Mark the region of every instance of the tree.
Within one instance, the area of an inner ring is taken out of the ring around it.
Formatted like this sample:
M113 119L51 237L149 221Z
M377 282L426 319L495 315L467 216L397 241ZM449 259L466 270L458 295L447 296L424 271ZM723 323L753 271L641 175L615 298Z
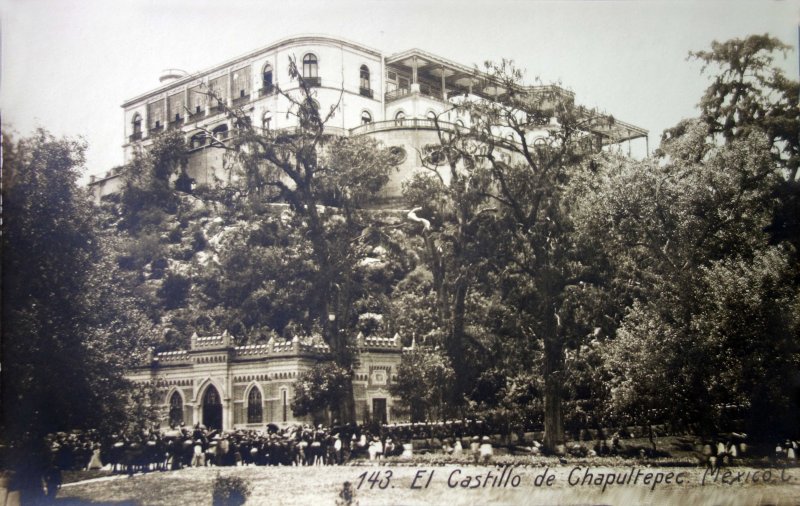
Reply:
M743 39L733 39L723 42L713 41L710 50L691 52L689 57L703 62L702 72L711 70L713 78L700 102L701 120L707 127L710 135L720 137L728 142L754 131L762 132L771 143L771 154L786 180L775 190L780 204L769 230L774 242L791 241L796 250L800 251L800 152L800 137L796 134L800 129L800 81L790 79L774 64L776 52L786 57L791 47L768 35L753 35ZM664 133L668 138L678 134L673 129Z
M412 422L440 420L444 417L448 396L448 388L451 384L455 375L451 365L449 359L437 350L422 348L417 348L408 353L404 354L397 369L397 379L390 384L389 389L392 395L399 396L404 406L409 410Z
M588 196L576 205L574 216L584 237L603 235L604 241L596 243L607 259L616 292L632 302L607 350L606 362L611 374L611 402L613 414L647 424L667 422L695 428L705 433L731 427L730 417L747 422L750 434L775 437L797 417L800 407L788 401L798 354L798 333L794 316L797 293L797 272L789 259L796 258L795 239L776 231L776 217L786 210L786 186L791 186L796 162L796 140L783 139L782 127L796 120L789 93L798 86L770 67L772 50L785 48L774 39L758 36L714 44L710 52L692 53L708 64L719 65L719 73L702 99L700 119L686 120L665 132L658 159L640 162L610 158L599 164L597 174L576 185L578 193ZM661 383L669 375L669 386Z
M302 374L294 383L294 390L295 394L291 405L293 413L298 416L312 415L316 417L328 408L335 413L341 414L341 410L346 397L349 393L347 390L350 383L350 372L332 362L324 362L315 365L308 371Z
M184 137L179 131L169 131L157 136L151 146L146 150L135 151L133 160L121 169L123 182L120 198L123 214L122 227L137 233L148 226L161 224L164 213L175 213L177 201L173 180L185 181L188 177L186 172L188 161L188 151ZM191 189L189 184L188 189L184 183L183 190Z
M116 293L107 280L115 276L113 264L103 255L105 246L94 230L93 210L87 194L77 185L86 145L80 141L55 138L42 129L30 137L15 141L8 136L3 137L4 176L3 183L3 327L3 434L16 453L11 456L21 488L40 494L40 473L48 457L39 450L46 433L77 428L98 428L111 430L124 426L127 398L124 371L134 360L146 321L127 297Z
M630 304L607 350L606 361L613 379L609 382L614 415L643 424L670 422L679 426L693 425L706 432L718 427L717 405L736 404L734 390L723 393L714 386L727 368L734 349L711 344L709 337L711 320L705 320L706 331L700 331L697 318L719 292L705 281L711 268L721 262L753 262L770 249L765 232L775 208L773 189L780 180L769 152L769 144L763 136L754 133L723 146L702 146L706 153L701 161L690 161L679 155L670 158L671 162L616 160L601 165L590 186L578 191L586 196L573 213L581 235L604 238L596 243L610 265L607 289L622 303ZM698 143L697 136L706 136L701 124L688 130L680 143L665 149L681 149ZM766 336L751 332L750 337L756 342ZM771 299L775 296L763 291L758 295ZM785 375L776 368L769 374ZM661 383L670 376L669 386ZM726 337L721 342L734 343ZM786 339L796 339L784 333Z
M323 337L330 346L335 363L348 370L352 368L353 356L347 330L354 318L352 307L355 289L352 276L358 256L356 247L363 230L353 209L377 197L376 189L386 182L393 160L388 150L382 149L373 141L363 138L333 139L325 127L338 108L338 104L323 112L314 98L314 89L298 70L294 59L289 60L289 77L299 85L296 91L277 91L290 102L289 114L297 119L298 126L292 129L276 130L254 127L246 113L240 110L225 108L233 120L236 134L229 140L217 138L209 131L213 142L228 151L240 175L223 191L241 196L244 202L263 202L274 198L287 202L302 227L311 252L310 258L315 268L310 281L314 288L309 303L310 316L322 330ZM355 421L355 406L348 375L343 415L342 422ZM335 203L344 211L344 216L323 205Z
M469 159L482 169L488 180L477 193L496 208L492 226L503 234L495 237L495 247L490 264L498 276L504 299L531 323L527 330L530 340L542 343L545 408L545 446L551 451L564 442L562 400L565 370L564 355L567 327L559 315L570 288L591 280L591 266L584 263L573 239L570 210L563 199L564 187L573 173L585 169L588 155L601 146L604 138L613 140L613 119L575 104L571 94L556 86L523 86L521 71L507 60L497 64L487 63L481 78L499 92L492 97L470 96L455 106L470 119L470 127L453 129L454 136L467 139L468 150L460 142L446 146L445 155Z
M721 43L716 41L712 42L710 51L690 52L690 57L703 62L703 72L710 67L716 70L712 83L707 89L700 103L701 119L713 135L719 134L728 142L742 136L755 129L765 134L773 147L772 153L785 170L788 181L797 180L800 163L800 139L797 134L800 129L800 82L788 79L782 71L774 65L774 52L781 52L785 58L791 47L768 35L753 35L743 39L732 39Z
M468 360L466 327L468 322L468 297L485 271L494 246L492 229L494 209L486 196L491 179L486 169L476 163L480 147L455 131L442 126L437 115L433 120L437 128L438 144L426 146L421 154L424 171L416 174L403 185L404 196L411 206L417 206L408 217L422 224L421 233L424 239L424 258L432 278L432 288L436 298L435 316L441 335L440 343L444 347L455 371L454 387L451 392L450 405L456 407L463 405L465 396L480 373Z

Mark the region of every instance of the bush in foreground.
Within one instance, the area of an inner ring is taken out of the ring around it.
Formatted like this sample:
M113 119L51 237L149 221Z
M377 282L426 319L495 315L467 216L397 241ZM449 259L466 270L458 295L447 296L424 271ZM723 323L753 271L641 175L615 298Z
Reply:
M247 481L242 478L234 476L222 477L218 474L213 483L212 502L213 506L239 506L245 503L251 492L251 488Z

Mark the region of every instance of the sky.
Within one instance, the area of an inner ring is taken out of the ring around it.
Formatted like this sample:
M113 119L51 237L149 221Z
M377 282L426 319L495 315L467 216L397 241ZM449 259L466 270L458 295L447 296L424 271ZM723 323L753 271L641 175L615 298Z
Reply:
M619 119L650 130L649 148L655 148L663 130L697 113L696 105L709 82L697 61L686 61L689 51L707 49L712 41L768 33L793 46L793 51L778 63L793 80L798 78L798 27L800 0L766 1L571 1L495 0L425 1L361 0L357 1L155 0L0 0L0 109L3 131L25 136L40 126L57 136L82 137L88 142L86 174L100 174L123 162L124 125L121 104L126 100L157 87L160 71L171 67L196 72L291 35L314 33L343 37L382 51L386 55L415 47L469 66L489 60L511 59L526 72L526 81L558 82L575 92L577 102L609 112ZM643 145L633 148L644 154Z

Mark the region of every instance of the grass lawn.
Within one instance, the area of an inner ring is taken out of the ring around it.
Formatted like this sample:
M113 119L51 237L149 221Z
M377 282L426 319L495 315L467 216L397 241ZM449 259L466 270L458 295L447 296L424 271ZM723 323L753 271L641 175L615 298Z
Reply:
M136 476L106 476L66 485L60 490L58 504L210 505L212 482L217 474L238 476L250 481L252 492L247 504L263 505L333 505L345 480L361 486L355 493L360 505L413 505L524 504L528 505L587 504L631 505L635 504L718 505L800 505L800 467L785 469L782 482L781 470L772 468L771 483L753 483L754 478L763 478L764 468L725 467L716 478L706 474L705 468L649 465L628 461L622 466L618 460L577 460L561 465L554 458L526 459L527 464L507 467L504 476L502 468L489 465L433 465L423 462L412 464L391 463L383 466L360 465L336 467L266 467L200 468L160 473L155 472ZM608 480L609 473L640 473L638 484L609 484L604 492L601 485L575 482L584 479L587 467L592 474L591 480ZM663 481L671 471L673 475L671 484L660 483L653 488L654 474L649 485L642 483L648 473L660 473ZM482 485L491 470L492 476L487 486ZM673 483L680 472L682 484ZM480 474L481 486L474 488ZM505 485L493 479L502 477Z

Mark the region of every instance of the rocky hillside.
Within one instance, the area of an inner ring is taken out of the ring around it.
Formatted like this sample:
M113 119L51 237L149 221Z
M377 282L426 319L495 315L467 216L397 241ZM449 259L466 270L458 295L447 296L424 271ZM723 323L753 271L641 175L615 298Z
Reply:
M146 209L140 212L135 226L131 226L130 212L121 202L105 202L101 208L102 223L126 282L156 326L155 344L158 351L186 347L193 332L203 335L228 331L235 336L237 343L253 343L275 338L320 334L320 329L312 312L314 297L314 279L319 276L303 222L284 204L267 205L252 209L234 211L217 201L187 194L178 194L173 206ZM431 275L421 264L422 243L419 226L406 218L406 211L363 211L351 220L358 228L355 242L342 245L341 255L351 281L350 307L337 313L345 315L344 328L352 332L391 334L412 326L432 324L430 316L414 310L430 297ZM335 208L320 208L331 231L344 226L345 218Z

